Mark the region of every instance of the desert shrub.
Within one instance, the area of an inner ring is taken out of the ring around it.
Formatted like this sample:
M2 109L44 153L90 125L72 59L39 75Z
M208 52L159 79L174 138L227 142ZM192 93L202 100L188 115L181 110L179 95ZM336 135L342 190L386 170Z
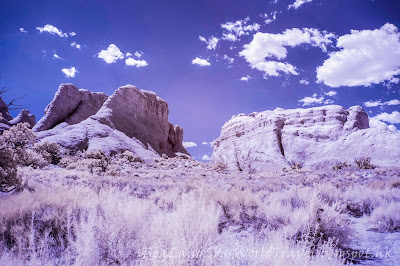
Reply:
M222 172L227 170L227 166L226 164L222 162L219 162L213 165L213 170L217 171L218 172Z
M30 128L28 123L18 123L10 128L10 129L3 132L3 137L6 144L9 148L14 149L14 150L27 148L27 147L32 145L36 140L36 136Z
M144 163L144 161L140 156L136 155L130 151L125 151L121 154L121 158L127 161L132 163L133 162Z
M30 166L34 168L42 168L48 165L49 163L43 156L34 150L32 149L27 149L22 152L19 153L18 161L19 165L26 166Z
M331 168L334 170L340 170L351 167L351 165L346 162L340 162L338 163Z
M387 205L376 208L373 212L371 216L371 221L375 228L380 232L400 232L400 202L392 202Z
M18 175L17 170L17 164L14 158L13 153L11 149L7 147L3 137L0 137L0 191L5 192L12 190L21 185L21 179Z
M57 143L45 142L44 143L40 143L35 145L35 151L42 155L42 156L48 163L56 165L59 163L62 158L61 154L60 147Z
M356 166L360 169L374 169L377 167L372 164L371 163L371 158L369 157L358 157L360 158L356 158L354 162L355 162Z
M24 165L24 162L27 158L27 153L26 155L27 148L31 146L35 143L36 139L35 135L29 127L29 123L19 123L19 124L12 126L10 129L3 132L3 137L6 147L11 150L14 158L17 163Z
M299 162L291 161L290 164L291 169L293 170L298 169L302 169L303 165L303 164Z
M92 151L87 153L86 156L87 159L91 159L89 163L89 168L91 173L93 173L97 168L101 173L105 173L107 170L108 166L109 166L112 159L112 157L111 156L107 156L103 151L99 150L95 151Z

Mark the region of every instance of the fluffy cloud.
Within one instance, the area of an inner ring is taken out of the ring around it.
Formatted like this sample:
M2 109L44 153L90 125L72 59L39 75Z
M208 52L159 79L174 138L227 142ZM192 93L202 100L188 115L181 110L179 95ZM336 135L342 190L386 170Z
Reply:
M309 85L309 81L304 79L303 79L299 81L300 84L305 85Z
M128 56L132 56L133 55L129 52L127 52L125 56L130 57Z
M314 104L322 104L324 102L325 98L323 96L319 97L318 96L315 92L311 97L305 97L302 99L298 101L303 103L303 106L306 106Z
M389 81L393 80L394 76L400 74L400 35L397 27L389 23L387 23L379 29L371 30L352 30L350 34L345 35L338 38L337 46L342 50L331 53L328 59L324 61L323 65L317 68L317 76L318 82L322 82L331 87L350 86L368 86L385 81Z
M326 46L332 44L332 39L336 36L333 34L320 31L316 29L305 28L303 29L294 28L285 30L282 34L261 33L261 32L254 34L253 39L249 44L244 45L244 49L239 54L244 57L251 67L264 72L264 76L279 76L281 72L285 74L290 74L297 75L299 74L294 66L285 62L280 62L273 60L266 60L266 58L281 60L286 58L288 52L286 47L295 47L304 44L308 44L314 47L319 47L326 53Z
M136 51L134 55L139 58L144 54L142 52L138 52Z
M218 38L213 36L208 39L208 40L201 36L199 36L199 40L206 43L207 45L207 47L206 48L210 50L215 50L217 46L219 40Z
M79 49L81 48L81 45L76 43L77 42L73 42L72 44L71 42L71 46L76 48Z
M333 90L330 91L325 93L325 95L332 97L338 94L337 93L337 92Z
M202 155L202 160L206 161L210 161L211 160L210 156L206 155L204 155L203 157Z
M391 113L385 113L387 112L382 113L370 118L370 126L372 127L376 127L385 123L382 122L387 122L393 124L399 124L400 122L400 112L396 111L395 111Z
M24 33L28 33L28 31L27 31L23 28L19 28L20 32Z
M68 34L63 32L54 26L52 25L47 24L43 27L36 27L37 31L38 29L40 33L45 32L47 32L53 35L58 35L60 37L68 37ZM77 34L71 31L70 36L74 36Z
M61 70L66 76L66 77L70 78L71 77L75 77L76 73L78 73L78 72L75 67L71 67L69 68L65 68Z
M128 66L132 66L141 67L147 66L149 64L144 60L136 60L132 58L128 58L125 60L125 64Z
M107 64L114 63L118 60L124 58L124 56L123 54L118 47L114 44L110 44L107 50L101 50L98 54L98 58L100 58L104 60Z
M244 81L248 81L252 78L248 75L244 77L240 77L242 78L239 80Z
M223 37L222 39L231 41L235 41L239 39L237 38L243 35L247 35L254 31L256 32L260 29L260 25L256 23L251 24L247 25L251 18L247 17L245 19L236 21L237 22L228 22L220 25L228 33L223 33Z
M61 59L59 60L63 59L58 55L55 53L53 55L54 60L55 59Z
M295 2L294 3L289 5L288 8L288 9L295 8L293 9L297 9L301 6L306 3L312 2L312 0L295 0Z
M386 102L376 101L370 101L364 102L364 105L367 107L372 107L383 106L390 105L388 106L396 105L400 105L400 100L396 99L391 100Z
M211 65L207 60L199 58L200 57L196 57L196 58L192 60L192 64L196 64L200 66L209 66Z
M196 143L192 142L185 142L185 141L181 144L186 148L196 147L198 145Z

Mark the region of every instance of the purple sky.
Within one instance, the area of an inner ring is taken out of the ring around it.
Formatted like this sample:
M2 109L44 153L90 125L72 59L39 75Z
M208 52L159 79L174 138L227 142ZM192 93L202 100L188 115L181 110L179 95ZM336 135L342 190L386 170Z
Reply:
M393 130L400 129L400 39L400 2L380 0L259 0L144 1L20 1L0 1L0 85L10 88L5 100L25 96L20 103L40 119L46 106L52 99L60 83L72 83L80 88L104 92L109 95L120 86L131 83L142 89L154 91L168 102L170 109L170 122L183 126L186 140L198 145L187 149L197 160L213 152L209 143L219 136L221 127L232 115L278 108L295 108L337 104L344 106L362 105L371 117L371 126L377 126L384 122Z

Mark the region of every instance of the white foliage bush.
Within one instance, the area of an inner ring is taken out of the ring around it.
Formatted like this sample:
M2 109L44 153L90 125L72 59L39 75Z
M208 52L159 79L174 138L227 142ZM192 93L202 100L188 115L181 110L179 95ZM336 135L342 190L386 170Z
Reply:
M398 202L392 202L385 206L381 206L375 209L372 214L371 217L371 222L374 227L375 228L380 232L400 232L400 201Z

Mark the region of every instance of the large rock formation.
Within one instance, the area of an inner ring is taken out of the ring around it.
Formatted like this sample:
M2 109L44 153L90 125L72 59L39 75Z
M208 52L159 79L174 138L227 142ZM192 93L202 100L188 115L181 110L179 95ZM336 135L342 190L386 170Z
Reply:
M29 112L29 110L24 109L19 113L17 117L13 119L9 112L9 110L7 104L3 101L1 97L0 98L0 133L4 131L4 130L8 130L10 127L19 123L28 123L31 129L35 124L35 116Z
M30 111L26 109L23 109L18 115L18 116L8 122L12 125L15 125L19 123L27 123L29 124L30 128L33 128L35 126L35 122L36 120L34 115L30 113Z
M164 154L173 157L178 153L188 154L182 145L183 131L181 127L172 125L168 120L169 111L167 103L153 92L138 89L134 86L129 85L118 88L102 105L96 113L79 122L84 115L77 116L78 110L88 110L83 103L70 115L64 116L71 113L72 107L64 108L58 106L63 104L62 99L70 100L72 95L77 95L73 85L67 85L61 85L53 101L46 109L46 114L35 127L38 137L42 141L50 141L58 143L64 147L76 150L95 150L100 149L109 153L129 150L140 155L145 158L151 158ZM42 131L41 129L48 127L56 124L54 128Z
M36 132L50 129L63 122L66 122L71 125L76 124L95 114L102 107L103 103L107 100L108 96L104 93L92 92L85 90L76 88L73 84L61 84L52 101L45 109L45 113L44 117L40 119L33 129Z
M212 157L212 163L216 164L221 163L232 169L251 172L275 171L290 167L293 162L302 164L306 168L318 169L331 167L338 162L352 162L356 157L368 156L372 158L372 163L381 166L387 166L400 165L400 134L391 132L386 127L376 128L369 128L368 116L360 106L354 106L347 110L340 106L332 105L314 108L285 110L280 108L273 111L267 111L246 115L242 114L232 117L222 128L220 137L214 142L214 151Z

